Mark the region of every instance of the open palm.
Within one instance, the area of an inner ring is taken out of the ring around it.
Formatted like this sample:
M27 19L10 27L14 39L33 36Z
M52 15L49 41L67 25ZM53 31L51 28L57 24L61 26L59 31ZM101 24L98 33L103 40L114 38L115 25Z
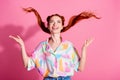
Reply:
M90 38L86 40L85 41L85 42L83 46L83 47L87 47L93 42L94 38Z
M16 37L11 35L8 37L14 40L22 46L23 44L24 46L24 43L20 36L17 35Z

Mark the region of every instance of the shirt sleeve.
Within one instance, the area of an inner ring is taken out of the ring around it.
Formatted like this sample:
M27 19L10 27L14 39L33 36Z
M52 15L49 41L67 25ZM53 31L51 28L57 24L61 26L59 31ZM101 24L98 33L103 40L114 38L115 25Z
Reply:
M34 68L38 68L37 69L42 76L47 76L49 73L49 71L47 67L46 58L45 53L46 45L43 41L41 44L40 42L40 46L39 44L36 49L34 51L31 57L28 62L28 66L27 69L28 71Z
M34 67L35 69L35 64L33 60L32 59L31 57L28 61L27 71L28 70L29 71L33 69Z
M40 43L35 49L32 54L32 55L28 61L27 69L28 71L33 69L36 68L40 67L40 61L42 61L42 58L39 57L42 57L42 53L43 55L42 50L42 45Z
M75 71L79 71L78 70L80 63L80 56L79 56L77 51L75 47L72 45L71 46L71 54L72 66L73 67Z

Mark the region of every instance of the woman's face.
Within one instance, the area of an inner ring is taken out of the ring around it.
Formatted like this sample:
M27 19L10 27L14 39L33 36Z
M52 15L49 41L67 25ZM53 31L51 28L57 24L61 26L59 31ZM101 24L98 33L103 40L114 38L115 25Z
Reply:
M60 33L63 28L62 21L62 19L58 16L52 16L50 19L48 27L51 33L52 34L56 34Z

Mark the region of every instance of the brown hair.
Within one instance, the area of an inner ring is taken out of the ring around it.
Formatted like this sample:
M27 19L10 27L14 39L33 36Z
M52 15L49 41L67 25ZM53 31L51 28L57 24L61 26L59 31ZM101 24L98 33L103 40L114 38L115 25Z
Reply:
M62 21L62 25L64 25L64 21L65 21L64 17L58 14L53 14L47 17L47 22L48 24L46 25L49 25L49 20L50 22L51 17L56 16L60 17Z
M88 12L84 11L86 12L81 12L80 14L72 16L69 20L68 24L66 24L68 25L64 27L61 31L62 32L64 32L71 28L73 26L80 21L84 19L88 19L92 17L96 18L97 19L101 19L95 15L95 14L91 12ZM37 21L39 25L43 31L50 34L50 32L48 28L47 28L42 20L40 15L39 14L34 8L30 7L26 8L23 8L24 11L29 12L34 12L35 15L37 19ZM58 14L54 14L52 15L47 17L47 25L49 25L49 21L52 16L57 16L61 18L62 19L62 23L64 26L64 21L65 21L64 17Z

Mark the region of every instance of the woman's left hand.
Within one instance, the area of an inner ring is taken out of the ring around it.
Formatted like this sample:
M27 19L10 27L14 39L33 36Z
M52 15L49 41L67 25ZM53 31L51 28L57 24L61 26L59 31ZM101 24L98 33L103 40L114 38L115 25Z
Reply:
M83 48L86 48L93 42L94 38L90 38L86 40L85 41L85 42L83 46Z

